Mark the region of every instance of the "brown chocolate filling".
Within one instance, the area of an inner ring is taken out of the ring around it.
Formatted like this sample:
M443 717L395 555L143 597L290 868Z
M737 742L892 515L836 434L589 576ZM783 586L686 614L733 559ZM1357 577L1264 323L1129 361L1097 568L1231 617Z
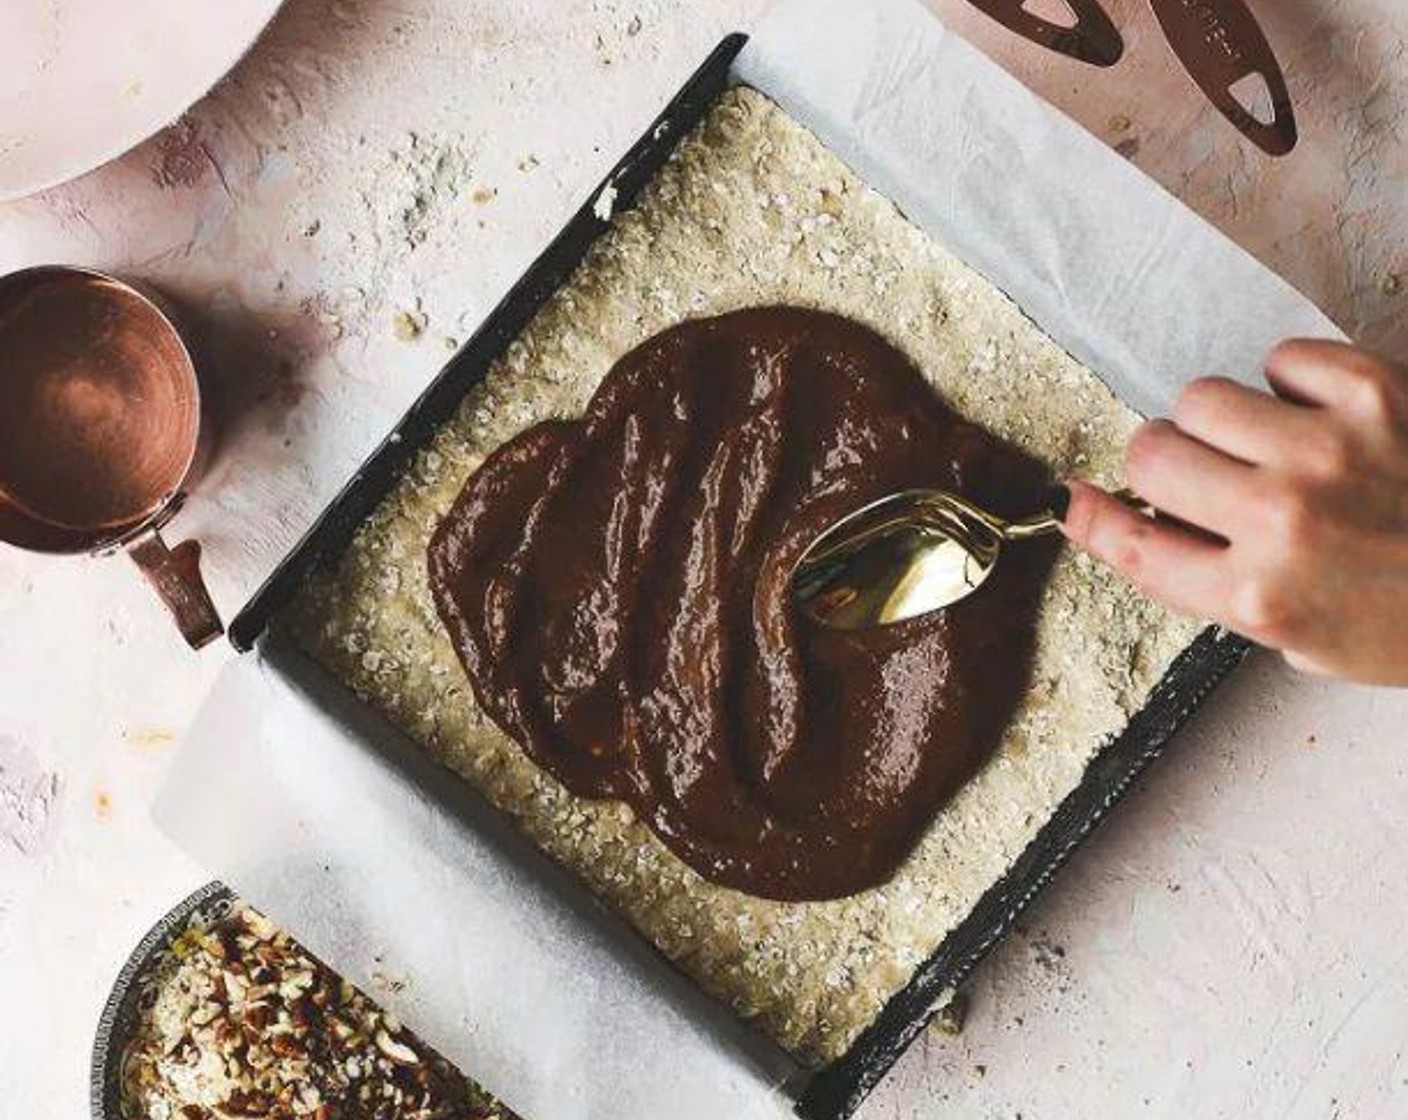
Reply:
M883 883L906 857L935 813L994 750L1028 682L1036 605L1054 550L1036 543L1011 549L982 591L957 606L897 626L857 632L830 631L804 619L789 601L789 573L809 542L838 516L894 490L928 486L957 491L1004 515L1029 514L1042 499L1043 471L1033 460L951 413L901 354L869 329L828 313L776 306L687 322L647 340L613 366L580 420L542 422L502 447L471 477L428 547L431 589L482 708L576 796L625 800L675 854L706 878L758 896L793 900L836 899Z

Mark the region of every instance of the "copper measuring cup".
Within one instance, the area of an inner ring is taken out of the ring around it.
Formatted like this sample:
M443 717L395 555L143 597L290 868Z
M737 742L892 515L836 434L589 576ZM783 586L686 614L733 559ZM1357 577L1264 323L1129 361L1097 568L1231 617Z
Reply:
M152 298L113 277L88 269L44 265L0 277L0 541L38 553L102 555L125 549L166 605L190 646L199 649L224 631L199 571L199 544L190 540L169 548L159 531L179 508L204 451L200 393L193 359L171 318Z

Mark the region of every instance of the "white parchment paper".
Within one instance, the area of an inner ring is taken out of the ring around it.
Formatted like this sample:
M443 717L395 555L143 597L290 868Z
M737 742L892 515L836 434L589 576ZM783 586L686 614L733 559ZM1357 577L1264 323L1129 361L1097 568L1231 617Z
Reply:
M1099 374L1129 405L1149 415L1167 411L1185 380L1214 372L1255 385L1269 347L1287 336L1343 337L1316 306L1078 125L1040 99L910 0L785 0L771 15L739 60L737 75L775 99L918 225L1011 296L1050 336Z
M535 851L460 779L440 768L297 653L268 651L238 660L224 672L188 736L155 810L162 828L225 880L529 1120L703 1120L776 1118L788 1112L775 1086L793 1066L668 968L625 925L591 901L581 886Z
M447 772L441 771L297 656L267 648L227 669L185 743L155 814L168 835L531 1120L750 1120L787 1113L783 1082L796 1071L780 1053L701 996ZM783 0L736 65L738 76L778 100L928 232L1010 294L1049 334L1097 371L1137 409L1162 412L1186 378L1211 371L1255 382L1266 349L1284 335L1339 335L1315 307L1109 150L955 37L912 0Z

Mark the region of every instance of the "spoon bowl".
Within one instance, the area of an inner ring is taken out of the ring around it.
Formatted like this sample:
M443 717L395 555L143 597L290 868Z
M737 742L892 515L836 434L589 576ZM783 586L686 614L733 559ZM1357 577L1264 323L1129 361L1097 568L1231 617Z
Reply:
M993 572L1004 544L1057 532L1060 520L1049 509L1027 519L1007 521L950 492L938 490L908 490L888 495L851 513L829 527L811 543L794 569L791 586L794 599L808 617L831 628L854 630L894 624L948 607L975 592ZM1140 504L1130 491L1118 491L1114 496L1129 504Z

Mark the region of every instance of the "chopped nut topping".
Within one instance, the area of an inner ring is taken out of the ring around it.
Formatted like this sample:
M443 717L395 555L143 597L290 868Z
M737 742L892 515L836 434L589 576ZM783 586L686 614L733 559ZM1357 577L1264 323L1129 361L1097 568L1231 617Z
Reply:
M513 1120L512 1114L352 986L310 955L289 936L248 906L236 904L228 916L211 923L196 915L143 980L142 1018L123 1056L122 1109L125 1120L226 1120L237 1117L287 1120Z

